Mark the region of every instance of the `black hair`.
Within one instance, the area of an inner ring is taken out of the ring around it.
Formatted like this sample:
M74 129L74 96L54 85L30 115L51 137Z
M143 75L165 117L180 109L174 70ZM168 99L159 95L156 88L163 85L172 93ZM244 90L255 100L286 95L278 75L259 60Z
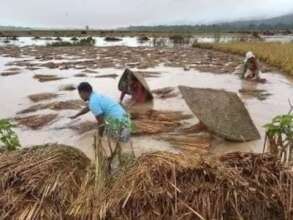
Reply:
M83 82L79 84L78 89L79 92L85 92L92 93L93 90L91 85L87 82Z

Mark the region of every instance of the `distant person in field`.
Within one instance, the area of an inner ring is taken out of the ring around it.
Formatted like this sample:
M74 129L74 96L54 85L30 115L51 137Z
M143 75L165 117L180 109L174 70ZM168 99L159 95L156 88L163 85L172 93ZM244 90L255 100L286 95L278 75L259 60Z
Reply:
M142 74L140 73L130 71L132 70L126 69L121 78L118 86L120 91L121 91L120 102L122 103L126 95L130 95L131 97L131 104L140 104L144 103L153 99L153 97L147 84Z
M261 71L260 72L259 64L254 54L250 51L246 53L246 56L244 62L244 66L243 71L241 75L242 80L243 79L255 81L261 82L265 82L265 79L261 79L260 75Z
M104 133L108 136L120 142L128 142L130 137L130 133L131 123L127 113L121 105L117 102L108 97L94 91L91 85L86 82L81 82L78 87L78 91L81 99L87 102L87 106L77 114L71 117L71 119L74 119L89 112L90 111L95 117L97 121L99 129L99 133L102 137Z

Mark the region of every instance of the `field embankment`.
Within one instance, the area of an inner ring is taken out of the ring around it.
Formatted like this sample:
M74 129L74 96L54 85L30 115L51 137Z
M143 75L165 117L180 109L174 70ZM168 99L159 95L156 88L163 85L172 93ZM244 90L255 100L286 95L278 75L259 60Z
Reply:
M288 43L284 44L280 43L253 42L252 42L230 42L232 43L209 44L194 44L194 47L219 50L224 52L237 54L245 56L246 51L252 51L256 55L258 59L268 64L278 68L288 74L293 75L293 43Z

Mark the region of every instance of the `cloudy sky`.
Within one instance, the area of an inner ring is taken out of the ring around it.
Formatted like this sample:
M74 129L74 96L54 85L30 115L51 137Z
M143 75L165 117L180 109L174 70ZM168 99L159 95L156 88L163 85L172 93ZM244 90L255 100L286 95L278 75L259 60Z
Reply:
M183 23L189 24L208 23L253 18L270 17L293 12L293 0L1 0L1 8L0 25L28 26L39 27L56 27L60 28L65 27L84 27L86 24L93 28L111 28L132 25L178 24Z

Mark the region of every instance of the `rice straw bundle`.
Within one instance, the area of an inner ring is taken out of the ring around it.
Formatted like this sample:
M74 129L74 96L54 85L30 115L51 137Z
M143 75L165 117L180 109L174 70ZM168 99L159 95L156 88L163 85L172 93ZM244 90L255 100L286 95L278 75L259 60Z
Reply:
M23 125L32 129L39 129L49 124L55 119L56 119L57 115L58 114L43 114L41 115L31 115L23 117L19 117L15 118L16 122L21 125Z
M59 145L48 145L46 146L40 146L9 153L2 153L0 156L0 193L0 219L58 219L65 218L65 211L71 203L76 197L85 174L85 169L90 163L89 159L79 151L70 147Z
M9 153L0 153L0 219L81 219L201 219L260 219L283 219L288 220L292 219L293 199L293 176L291 171L283 166L278 159L267 154L239 153L231 153L218 157L194 153L182 154L175 154L163 152L142 155L127 169L120 172L118 176L102 175L103 155L101 148L96 148L96 162L93 167L87 158L77 150L69 147L58 145L50 145L43 147L36 147Z
M69 110L77 110L82 108L83 106L84 108L84 102L80 100L68 100L64 101L56 101L49 103L42 103L33 105L17 113L18 114L23 114L30 113L42 110L48 110L48 109L56 111Z
M40 93L31 95L28 96L30 100L34 102L38 102L51 99L55 98L59 95L58 94L52 93Z
M156 134L166 132L173 131L181 125L180 121L188 119L192 117L191 115L184 114L181 112L173 111L169 111L147 110L141 111L135 110L131 110L131 119L133 120L134 126L134 130L133 134L137 135Z
M167 135L160 138L168 142L173 146L181 150L191 153L193 152L193 153L197 152L202 154L207 153L211 145L211 138L209 137L205 137L194 134L185 135L171 134L172 135Z
M279 162L273 158L267 156L263 160L262 155L250 154L243 158L240 153L235 153L233 159L225 161L224 156L220 160L208 157L202 158L192 155L186 156L160 152L142 156L125 175L121 176L107 192L106 196L99 209L100 216L105 219L291 219L286 217L291 211L292 205L286 208L281 201L281 197L276 194L278 184L284 185L278 177L280 173L284 171L283 167L279 166ZM234 166L233 163L246 164L251 165L247 167L249 175ZM262 164L265 168L255 168L252 164ZM286 189L292 189L292 185L288 184ZM262 184L255 184L258 178ZM257 174L256 178L251 174ZM289 180L293 179L291 174ZM232 155L227 155L227 159ZM261 182L266 180L267 183Z

